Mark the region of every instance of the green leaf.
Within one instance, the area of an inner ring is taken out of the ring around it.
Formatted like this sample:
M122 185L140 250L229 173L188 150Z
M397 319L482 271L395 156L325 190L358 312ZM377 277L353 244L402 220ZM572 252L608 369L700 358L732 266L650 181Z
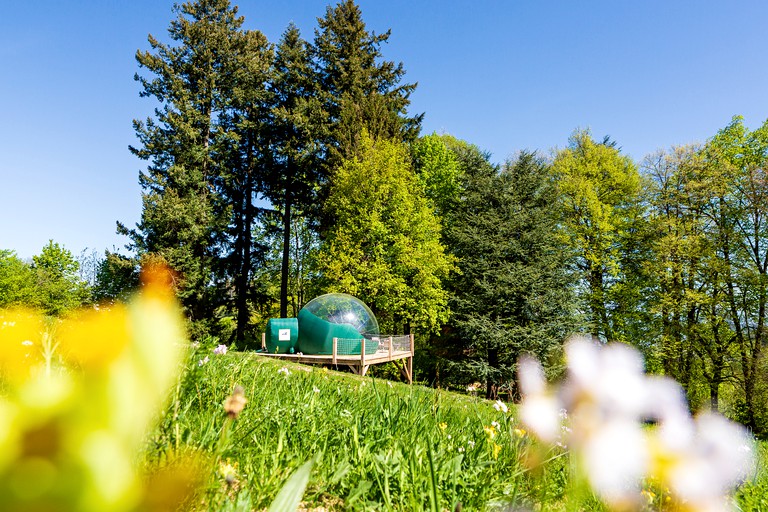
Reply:
M309 480L313 463L312 459L297 469L281 489L277 496L269 508L269 512L292 512L296 511L300 503Z

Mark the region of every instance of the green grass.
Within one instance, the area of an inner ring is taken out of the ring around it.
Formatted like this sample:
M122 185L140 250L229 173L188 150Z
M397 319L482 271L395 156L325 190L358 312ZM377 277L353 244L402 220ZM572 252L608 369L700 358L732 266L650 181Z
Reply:
M511 506L542 510L566 510L568 460L562 453L538 453L530 444L528 437L520 432L512 409L508 415L493 409L492 403L474 397L272 360L247 353L232 353L216 356L209 351L193 354L159 427L149 436L144 462L149 468L161 464L170 455L192 449L206 454L210 471L204 488L191 506L195 510L266 510L294 471L311 459L314 463L302 506L310 510L454 510L460 502L463 510L487 510ZM754 481L746 484L737 495L743 510L767 510L768 477L762 468ZM236 385L242 386L249 403L236 421L227 420L222 403ZM538 470L529 471L522 461L545 460ZM498 433L491 439L484 428L498 421ZM600 506L589 499L588 510L601 510ZM207 354L211 360L199 367L197 362ZM231 466L229 477L220 468ZM761 461L768 458L764 444ZM289 376L278 371L287 367Z

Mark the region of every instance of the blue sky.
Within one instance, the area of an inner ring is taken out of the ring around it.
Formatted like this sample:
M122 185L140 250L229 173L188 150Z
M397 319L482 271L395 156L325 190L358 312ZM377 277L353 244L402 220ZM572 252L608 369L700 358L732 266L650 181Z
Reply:
M412 112L426 112L423 133L446 132L487 149L499 163L523 148L547 153L566 144L574 129L587 126L598 137L609 134L636 162L657 149L704 140L726 125L734 114L744 115L747 126L755 128L768 118L768 48L765 37L768 1L699 1L387 0L360 0L369 30L393 32L383 52L387 59L404 62L407 81L420 84L412 97ZM100 0L67 2L39 0L4 4L0 21L0 60L5 68L0 78L0 249L14 249L20 257L32 257L52 238L73 252L121 248L126 241L114 233L117 219L131 226L139 220L141 204L138 174L144 165L126 149L135 142L131 121L151 114L152 100L139 98L135 50L148 49L147 34L165 38L173 3L156 0ZM261 30L274 42L292 20L311 39L318 18L329 2L291 0L269 1L247 0L236 2L248 28Z

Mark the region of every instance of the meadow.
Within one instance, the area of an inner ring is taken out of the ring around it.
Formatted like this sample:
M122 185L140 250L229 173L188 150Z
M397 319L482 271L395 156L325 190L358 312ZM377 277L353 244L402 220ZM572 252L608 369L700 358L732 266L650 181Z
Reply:
M557 447L548 450L538 447L516 419L514 407L505 412L499 404L468 395L272 360L251 353L233 352L214 354L211 346L198 347L189 358L158 427L148 436L142 463L148 471L163 464L172 454L190 450L204 455L208 472L204 485L188 505L191 510L267 510L290 475L307 462L313 461L309 481L300 506L302 510L515 510L605 510L596 498L574 490L567 451ZM739 489L736 498L740 510L768 510L768 474L765 469L768 451L763 443L757 473ZM248 403L235 420L227 417L224 402L237 386L241 386ZM649 485L647 510L664 510L664 492Z

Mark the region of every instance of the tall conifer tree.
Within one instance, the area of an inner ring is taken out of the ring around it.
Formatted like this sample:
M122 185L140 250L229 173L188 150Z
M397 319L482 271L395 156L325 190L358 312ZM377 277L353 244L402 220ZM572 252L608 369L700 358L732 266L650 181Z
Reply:
M288 313L288 286L292 219L296 212L300 215L315 203L317 184L322 178L319 165L322 154L322 139L324 116L319 94L318 81L313 65L308 43L301 38L298 28L292 23L285 32L277 46L274 63L274 76L271 87L273 98L271 136L274 170L264 183L265 196L282 212L282 233L283 237L280 296L280 315L285 318Z
M568 271L569 252L564 251L557 237L559 214L556 205L556 188L551 173L541 159L530 153L523 153L514 161L507 163L500 172L477 151L468 151L459 157L463 167L462 199L452 211L447 213L445 236L447 245L456 257L459 271L448 284L452 299L450 305L453 315L448 329L456 346L454 367L466 379L485 381L487 398L495 398L501 383L513 381L518 357L528 352L545 359L559 349L565 336L574 329L571 301L572 288Z
M239 33L243 20L227 0L198 0L173 7L179 17L170 23L169 35L174 44L165 44L150 35L149 40L152 51L137 51L136 58L140 67L148 70L150 77L135 75L143 88L141 96L154 98L160 103L153 118L133 121L140 146L130 148L135 155L149 162L148 168L140 174L143 205L142 218L134 230L119 224L117 229L130 237L133 247L140 253L154 253L164 258L178 274L177 291L191 319L197 321L209 318L215 305L213 287L222 234L226 229L228 208L218 189L222 168L222 152L226 151L229 134L220 124L231 105L237 49L232 46L241 44Z
M406 109L410 102L409 97L417 84L401 84L405 72L402 63L382 60L381 46L388 41L391 33L377 34L368 31L362 17L362 12L354 0L344 0L334 7L328 6L324 18L319 18L313 47L320 79L325 95L325 106L330 124L328 146L331 169L343 159L352 158L361 143L362 128L366 129L369 136L375 140L394 138L409 142L417 138L423 115L408 117Z
M265 248L254 240L253 234L258 216L264 210L256 205L264 187L263 183L272 172L272 155L270 149L272 118L271 111L274 95L270 89L273 76L272 66L274 55L273 47L262 33L256 30L232 34L240 44L233 44L235 67L233 71L233 87L230 110L220 119L225 132L231 134L226 139L226 146L221 156L224 163L220 180L219 190L229 210L229 223L223 248L224 256L222 272L234 286L234 307L236 319L235 339L242 343L250 318L249 303L254 267L263 261Z

